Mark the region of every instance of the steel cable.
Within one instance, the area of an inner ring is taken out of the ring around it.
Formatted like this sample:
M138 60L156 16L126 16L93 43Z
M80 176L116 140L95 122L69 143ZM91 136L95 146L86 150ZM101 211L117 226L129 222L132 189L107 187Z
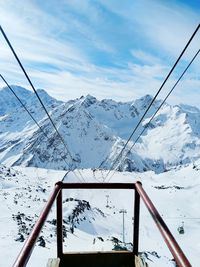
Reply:
M26 71L21 62L14 49L5 33L1 25L0 26L0 30L3 36L12 52L19 65L28 81L30 85L37 97L40 103L48 117L51 122L52 125L64 146L72 161L72 162L75 161L70 152L63 138L59 132L55 124L46 108L43 102L37 92ZM77 169L81 177L83 178L82 175L78 169Z
M40 130L44 135L47 139L48 140L50 140L50 138L39 124L28 109L27 108L22 101L15 92L5 79L2 75L1 73L0 75L1 79L2 79L8 88L16 98L18 100L21 105L29 115L38 127ZM63 160L64 160L66 164L70 169L70 167L68 163L64 157L60 154ZM56 146L54 144L53 146L59 153L60 153L60 152ZM78 179L80 181L79 177L74 173L74 171L73 169L72 171L74 174Z
M143 134L150 124L162 107L166 101L167 99L171 94L180 81L191 65L197 56L200 52L200 49L199 49L194 56L182 73L181 75L172 88L164 99L159 106L156 111L145 126L131 147L124 156L124 157L121 158L121 160L115 169L112 175L108 180L108 183L113 176L117 169L120 165L124 161L126 157L131 151L141 136ZM108 174L105 179L106 180L108 176Z
M192 35L182 51L178 58L169 72L165 79L161 85L159 89L151 101L149 105L139 121L129 137L116 158L111 166L109 172L108 170L108 175L106 175L106 177L110 174L111 170L115 167L115 165L118 161L122 155L125 149L132 138L134 134L143 120L149 110L159 94L175 68L183 55L191 42L198 31L200 27L200 24L199 24ZM105 162L104 162L98 167L101 168L102 166Z

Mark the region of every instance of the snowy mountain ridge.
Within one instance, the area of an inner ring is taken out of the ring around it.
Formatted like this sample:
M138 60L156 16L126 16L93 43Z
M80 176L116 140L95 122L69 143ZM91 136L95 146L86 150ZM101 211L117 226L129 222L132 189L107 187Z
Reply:
M101 164L102 168L109 169L116 157L152 99L151 95L147 95L134 101L126 102L117 102L110 99L98 100L94 97L90 95L66 102L58 101L50 96L43 90L38 90L38 93L46 106L61 135L65 141L73 158L73 162L57 136L34 93L18 86L12 86L14 90L49 137L48 141L14 97L7 87L0 90L0 162L11 166L16 165L33 166L38 167L58 169L64 169L76 167L81 168L98 168ZM148 170L153 170L157 172L161 172L184 164L188 164L200 158L200 110L196 108L185 105L179 105L173 106L165 104L140 139L131 152L127 154L126 158L118 169L120 170L137 171L142 172ZM130 149L132 143L147 123L161 102L158 99L153 105L149 111L143 124L136 132L125 153Z

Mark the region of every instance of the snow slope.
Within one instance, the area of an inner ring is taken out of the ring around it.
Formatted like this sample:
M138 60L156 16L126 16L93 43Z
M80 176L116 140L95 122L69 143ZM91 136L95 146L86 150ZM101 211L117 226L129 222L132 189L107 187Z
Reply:
M125 214L125 241L128 249L132 249L133 207L130 203L132 203L133 193L122 190L82 190L65 190L63 194L64 230L64 251L112 250L115 245L114 239L119 239L118 244L122 245L122 214L118 212L123 208L127 210L127 214ZM111 182L133 182L140 179L145 189L154 203L193 266L198 267L199 261L200 244L199 237L200 214L199 210L200 192L199 188L200 186L199 176L200 168L200 162L196 162L196 166L191 164L184 168L170 171L158 175L153 172L139 173L116 173ZM15 169L5 167L1 165L0 170L0 214L2 214L0 221L0 250L3 255L7 255L7 257L3 257L3 267L11 266L24 242L21 234L26 238L43 207L56 181L62 178L65 173L62 171L57 171L41 169L15 167ZM141 208L140 233L140 250L150 266L173 266L172 257L169 252L151 218L143 204L142 203ZM28 266L38 266L39 261L41 266L46 266L47 259L56 255L55 216L55 209L53 208L40 235L40 239L37 244ZM90 169L81 171L87 182L94 182L101 181L102 177L102 172L98 171L93 172ZM65 182L76 182L77 180L73 173L69 173L65 179ZM177 228L182 225L183 221L185 234L179 234ZM45 240L45 247L41 246ZM108 195L108 206L106 200ZM8 249L12 246L12 250Z

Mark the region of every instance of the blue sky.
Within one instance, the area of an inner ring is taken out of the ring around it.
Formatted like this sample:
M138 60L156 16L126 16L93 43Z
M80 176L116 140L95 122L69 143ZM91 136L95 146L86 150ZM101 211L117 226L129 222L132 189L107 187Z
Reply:
M200 1L150 0L50 0L46 1L38 0L0 0L0 23L6 32L34 83L36 88L45 88L52 96L65 100L91 94L100 99L105 98L112 98L116 100L125 101L137 98L146 94L154 94L161 84L166 75L200 21ZM200 107L200 99L199 95L200 85L199 57L172 96L169 102L176 103L184 102ZM2 37L0 37L0 71L11 84L18 84L29 88L27 83ZM160 97L164 96L171 87L180 73L194 54L200 47L200 31L187 51L176 72L165 87L163 93Z

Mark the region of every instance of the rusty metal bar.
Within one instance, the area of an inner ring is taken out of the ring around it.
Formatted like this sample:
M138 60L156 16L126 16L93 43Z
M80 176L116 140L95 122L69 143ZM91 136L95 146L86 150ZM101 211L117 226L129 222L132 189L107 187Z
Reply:
M176 262L179 267L192 267L188 260L181 249L173 236L165 223L155 207L150 199L142 187L140 183L137 182L135 185L136 190L139 194L140 196L143 200L153 219L162 235L166 243L174 258Z
M155 207L142 187L141 182L133 183L72 183L68 183L58 182L55 187L46 205L38 219L31 233L23 247L18 257L13 266L14 267L25 267L31 255L34 246L38 236L46 219L55 199L57 198L57 253L59 258L62 258L63 254L63 244L62 221L62 189L131 189L135 189L134 218L134 230L133 241L134 245L133 254L138 256L139 234L139 224L140 202L140 197L142 198L154 220L170 250L175 260L179 267L191 267L191 265L187 259L172 235L161 217Z
M135 189L135 183L63 183L61 182L59 183L63 189Z
M45 221L54 202L57 196L61 189L60 185L58 184L56 184L54 189L47 202L46 205L40 215L31 233L25 243L20 253L13 266L14 267L25 267L32 253L33 248Z
M62 191L61 189L57 197L57 257L61 259L63 254L63 234L62 227L63 229L62 223L62 219L63 221L62 216Z
M134 208L134 227L133 244L134 247L133 248L134 255L138 255L139 241L139 224L140 208L140 196L136 189L135 191L135 195Z

